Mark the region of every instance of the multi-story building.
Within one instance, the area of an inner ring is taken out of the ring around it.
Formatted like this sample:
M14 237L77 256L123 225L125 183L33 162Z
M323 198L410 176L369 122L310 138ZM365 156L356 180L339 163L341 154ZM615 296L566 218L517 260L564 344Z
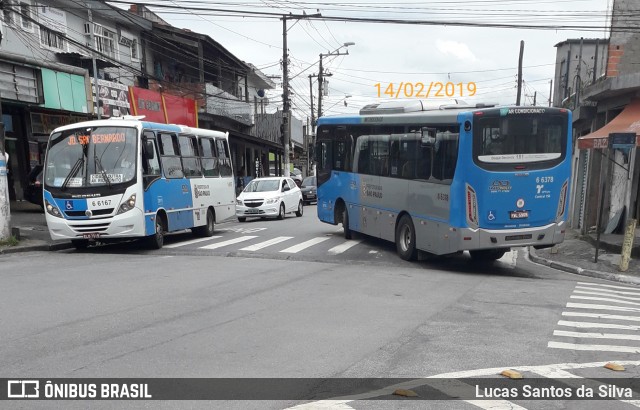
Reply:
M0 20L0 98L6 134L6 148L10 156L11 196L20 200L29 171L44 160L43 154L48 134L57 126L87 119L133 114L145 114L151 120L172 122L229 132L231 151L236 173L251 176L282 173L283 149L279 122L273 120L278 114L264 114L265 90L274 88L275 84L254 66L239 59L209 36L173 27L143 6L132 6L130 10L123 10L100 0L44 0L36 2L31 0L4 0ZM293 135L302 134L302 123L293 120Z

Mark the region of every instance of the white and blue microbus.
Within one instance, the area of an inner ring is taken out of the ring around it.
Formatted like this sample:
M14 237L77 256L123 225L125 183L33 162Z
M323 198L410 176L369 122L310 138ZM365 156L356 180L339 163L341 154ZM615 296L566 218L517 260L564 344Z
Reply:
M317 211L320 221L332 224L342 223L347 239L355 231L394 242L401 257L408 260L415 258L418 250L438 255L469 251L474 260L498 260L510 247L531 245L541 248L563 242L565 234L571 167L571 112L564 109L540 107L497 107L480 104L472 106L456 104L429 107L418 100L409 102L394 101L364 107L359 114L319 118L315 149L317 166Z
M47 226L53 240L69 239L77 249L86 248L92 241L106 242L125 239L144 238L153 249L163 247L165 233L188 229L201 236L213 236L214 224L235 216L235 185L228 142L228 134L216 131L143 121L140 116L82 122L57 128L50 135L45 160L43 196Z

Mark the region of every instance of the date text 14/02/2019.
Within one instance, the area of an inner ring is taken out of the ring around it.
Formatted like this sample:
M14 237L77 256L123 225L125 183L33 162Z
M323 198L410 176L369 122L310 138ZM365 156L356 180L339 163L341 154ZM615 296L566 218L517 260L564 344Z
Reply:
M374 84L377 93L377 97L398 98L421 98L444 97L458 97L474 96L478 90L475 82L471 82L465 83L461 82L457 83L451 82L431 82L427 83L419 82L404 82L394 83L392 82L387 84L379 83Z

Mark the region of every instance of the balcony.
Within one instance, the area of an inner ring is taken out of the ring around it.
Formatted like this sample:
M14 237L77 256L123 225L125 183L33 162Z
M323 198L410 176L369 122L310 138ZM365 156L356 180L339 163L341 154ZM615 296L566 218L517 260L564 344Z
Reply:
M246 125L251 126L253 123L253 119L252 106L248 103L240 100L235 96L216 87L208 83L206 85L206 103L205 112L209 114L226 117Z

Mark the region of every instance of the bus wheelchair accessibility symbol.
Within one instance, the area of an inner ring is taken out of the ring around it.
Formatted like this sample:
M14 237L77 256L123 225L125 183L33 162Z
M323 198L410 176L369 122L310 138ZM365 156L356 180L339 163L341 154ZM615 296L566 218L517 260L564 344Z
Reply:
M65 209L68 210L73 210L74 208L73 201L69 200L66 200L65 203Z
M490 221L496 220L495 219L494 211L490 210L488 213L487 218Z

